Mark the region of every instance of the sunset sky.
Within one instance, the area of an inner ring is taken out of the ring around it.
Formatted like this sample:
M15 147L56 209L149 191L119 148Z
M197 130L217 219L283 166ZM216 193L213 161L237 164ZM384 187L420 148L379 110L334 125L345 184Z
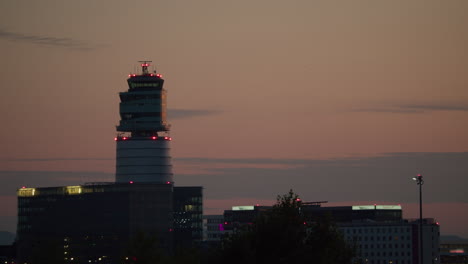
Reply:
M402 204L405 218L417 218L418 186L410 179L420 172L424 177L424 216L435 218L441 223L441 233L468 237L468 18L468 0L393 0L389 1L359 0L350 1L278 0L146 0L138 1L108 0L87 1L41 0L0 0L0 108L2 115L0 166L0 230L16 232L16 189L22 186L38 187L82 184L88 182L113 181L115 169L115 126L118 122L118 92L125 91L127 74L137 72L139 60L150 60L164 79L168 95L169 120L172 125L172 153L176 186L204 185L205 214L218 214L234 205L273 204L278 194L283 194L292 189L307 201L329 201L329 205L375 204Z

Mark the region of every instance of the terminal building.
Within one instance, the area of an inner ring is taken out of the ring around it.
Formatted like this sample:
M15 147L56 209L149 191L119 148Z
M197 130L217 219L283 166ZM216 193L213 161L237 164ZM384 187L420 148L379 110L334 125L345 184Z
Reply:
M149 72L149 62L145 61L141 64L142 70L140 74L131 74L127 80L128 90L120 93L120 121L117 127L116 146L116 169L115 182L101 183L90 183L73 186L34 188L24 186L18 190L17 263L43 263L59 261L69 263L120 263L134 260L134 250L136 246L131 243L137 237L155 241L155 246L165 254L171 254L177 249L190 247L202 240L203 195L201 186L180 187L174 185L170 152L170 144L172 140L169 134L170 126L167 122L166 105L167 91L163 88L164 80L156 71Z

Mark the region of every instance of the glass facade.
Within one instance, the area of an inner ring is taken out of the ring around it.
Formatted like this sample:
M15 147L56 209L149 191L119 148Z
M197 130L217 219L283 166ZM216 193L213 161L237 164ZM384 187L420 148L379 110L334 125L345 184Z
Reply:
M176 243L175 248L185 248L190 247L200 242L203 237L203 222L202 218L203 212L203 200L202 187L197 186L195 187L174 187L174 238Z

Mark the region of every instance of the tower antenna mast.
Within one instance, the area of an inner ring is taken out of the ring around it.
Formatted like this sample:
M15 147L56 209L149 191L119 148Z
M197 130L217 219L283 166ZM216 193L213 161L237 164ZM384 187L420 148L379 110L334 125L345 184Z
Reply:
M142 75L146 75L149 74L148 68L150 64L149 63L153 61L143 60L145 61L137 61L141 63L142 71Z

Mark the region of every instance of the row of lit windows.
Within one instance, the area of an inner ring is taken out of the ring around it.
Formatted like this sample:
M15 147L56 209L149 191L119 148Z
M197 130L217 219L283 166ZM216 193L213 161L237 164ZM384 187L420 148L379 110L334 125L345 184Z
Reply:
M133 88L142 87L159 87L159 82L151 83L137 83L129 82L130 87L133 89Z
M200 205L185 205L184 207L184 211L202 211L203 209L201 208L204 208Z
M162 95L160 92L153 93L149 94L142 94L134 93L122 92L124 93L120 93L120 98L122 101L133 100L158 99L160 99Z

